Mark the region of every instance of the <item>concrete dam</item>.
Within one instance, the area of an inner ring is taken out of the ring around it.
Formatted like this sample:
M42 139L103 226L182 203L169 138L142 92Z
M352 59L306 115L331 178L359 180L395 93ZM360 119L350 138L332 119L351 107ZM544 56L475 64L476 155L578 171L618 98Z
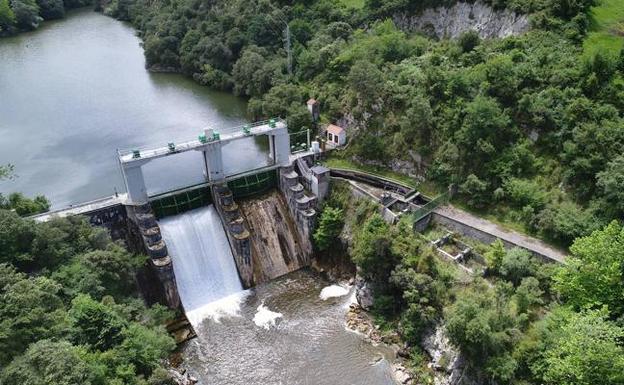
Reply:
M228 312L228 304L234 303L244 296L244 290L309 265L312 252L310 237L316 223L316 209L329 190L329 169L313 165L319 146L310 146L309 135L305 146L291 143L285 120L273 119L219 132L213 129L206 129L197 139L177 144L171 142L162 147L118 151L118 158L127 193L80 205L39 216L36 220L46 220L50 217L80 214L89 216L93 224L109 227L114 238L124 239L131 249L149 255L149 260L139 281L148 302L160 302L174 309L181 308L194 326L208 315ZM150 161L192 151L202 153L205 182L148 197L142 167ZM224 164L223 155L227 144L240 139L259 136L268 138L268 164L230 174Z

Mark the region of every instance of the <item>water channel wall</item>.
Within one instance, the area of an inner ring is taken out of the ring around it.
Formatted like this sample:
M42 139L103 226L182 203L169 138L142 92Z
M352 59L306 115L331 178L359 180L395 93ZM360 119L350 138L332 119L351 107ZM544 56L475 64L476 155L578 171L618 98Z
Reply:
M254 273L254 280L257 285L271 280L310 265L310 256L304 253L303 246L310 242L303 238L290 212L284 197L278 190L274 189L252 198L240 200L239 204L248 229L251 235Z
M235 201L231 189L225 184L212 186L213 202L218 212L225 230L236 264L240 278L244 288L248 288L254 286L254 259L252 253L252 248L250 234L238 205Z
M161 232L150 204L146 204L133 206L126 206L128 221L128 225L131 230L132 236L127 238L127 242L131 250L144 251L149 258L147 265L149 271L145 272L142 290L148 296L152 296L156 294L158 302L163 303L172 309L178 309L181 304L174 274L172 262L165 243L162 238ZM161 285L155 286L156 282Z

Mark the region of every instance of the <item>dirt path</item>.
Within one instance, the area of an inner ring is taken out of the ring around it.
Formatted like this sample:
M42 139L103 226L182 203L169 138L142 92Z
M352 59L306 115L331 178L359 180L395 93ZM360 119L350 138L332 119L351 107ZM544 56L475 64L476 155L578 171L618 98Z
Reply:
M434 209L435 213L455 221L457 221L510 243L526 249L554 261L561 263L565 261L566 254L562 251L551 246L539 240L511 230L505 229L498 225L485 219L475 216L465 211L456 208L450 205L446 205Z

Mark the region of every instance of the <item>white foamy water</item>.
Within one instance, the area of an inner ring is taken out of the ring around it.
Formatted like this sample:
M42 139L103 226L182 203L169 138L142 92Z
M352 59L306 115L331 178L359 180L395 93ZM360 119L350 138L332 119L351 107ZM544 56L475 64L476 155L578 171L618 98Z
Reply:
M333 285L325 287L321 290L319 297L323 300L326 300L330 298L339 297L346 295L350 292L349 291L348 289L338 285Z
M269 309L263 303L259 306L258 306L256 314L254 315L253 322L258 326L268 330L271 327L276 325L276 319L283 317L283 314L278 312L274 312Z
M233 256L227 238L216 209L212 206L208 206L178 215L165 218L159 221L162 234L172 260L179 294L188 319L196 328L204 318L210 317L218 321L220 317L237 315L240 309L240 304L246 295L241 284Z

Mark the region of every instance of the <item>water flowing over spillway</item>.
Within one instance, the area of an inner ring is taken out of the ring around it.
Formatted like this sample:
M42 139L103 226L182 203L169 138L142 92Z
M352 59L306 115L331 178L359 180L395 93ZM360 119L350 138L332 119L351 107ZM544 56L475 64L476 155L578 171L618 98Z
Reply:
M172 259L178 288L182 303L189 321L196 327L207 316L217 317L221 315L231 315L237 312L239 302L244 294L232 253L218 214L214 206L208 206L179 215L165 218L159 221L162 233Z

